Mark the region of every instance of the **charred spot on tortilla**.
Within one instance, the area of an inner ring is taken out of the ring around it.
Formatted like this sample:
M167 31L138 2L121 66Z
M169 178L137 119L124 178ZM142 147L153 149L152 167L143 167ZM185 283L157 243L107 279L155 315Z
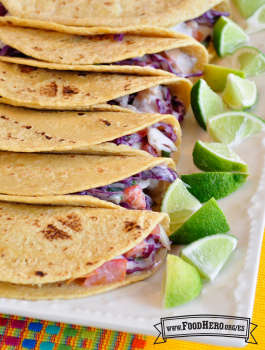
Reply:
M36 67L21 65L19 65L20 72L23 73L29 74L30 73L37 70L39 69ZM1 72L5 74L7 72Z
M58 221L62 223L61 224L70 228L74 231L77 232L81 232L83 228L80 217L78 216L74 213L69 213L66 218L59 219Z
M78 74L78 76L82 76L86 77L87 75L87 73L84 73L82 72Z
M130 83L124 86L124 90L127 91L131 89L129 88L128 87L132 84Z
M110 126L112 124L110 122L104 119L100 119L106 126Z
M56 83L57 82L52 82L45 85L46 86L41 87L40 92L40 94L48 97L54 97L56 96L58 91L58 87Z
M63 95L68 95L66 96L70 95L70 96L74 94L78 94L79 93L79 89L76 87L72 85L67 85L69 86L64 86L63 89Z
M43 271L35 271L35 275L41 277L43 277L48 274L46 273L41 272Z
M89 217L89 219L91 219L93 221L98 221L98 218L94 216L93 217Z
M80 116L82 116L86 114L81 112L77 114Z
M37 51L43 51L43 49L38 47L33 47L32 49L36 50Z
M10 118L3 116L1 116L2 119L9 120Z
M125 221L125 228L128 232L136 228L137 229L142 229L141 226L138 225L137 222L135 222Z
M55 226L51 224L49 224L45 229L41 231L46 239L52 242L53 240L62 239L62 240L71 239L72 241L72 236L71 236L67 233L59 229Z

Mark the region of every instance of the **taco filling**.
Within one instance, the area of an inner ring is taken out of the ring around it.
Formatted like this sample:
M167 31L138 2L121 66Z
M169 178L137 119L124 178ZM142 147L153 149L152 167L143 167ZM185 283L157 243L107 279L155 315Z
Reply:
M207 47L209 46L213 39L213 30L215 24L221 16L226 16L226 17L230 16L230 12L224 12L213 10L209 10L199 17L188 21L179 23L175 26L170 28L172 30L183 33L195 39Z
M108 261L98 268L87 275L78 279L83 287L89 287L113 283L122 282L126 277L128 275L141 272L153 268L162 262L154 258L159 249L164 248L170 250L170 241L163 227L159 223L155 228L143 241L139 243L133 248L124 254L119 256L112 260ZM69 279L68 283L69 283L77 279Z
M113 105L117 105L124 108L128 108L141 113L151 113L170 114L176 117L176 119L180 122L183 120L186 113L186 109L184 103L179 100L175 97L171 96L170 89L160 85L159 85L128 95L123 96L107 102L108 104Z
M133 58L120 61L112 63L115 65L125 65L134 66L149 67L166 71L176 75L177 76L186 78L195 77L201 77L204 73L201 71L194 72L194 68L197 62L197 57L193 57L188 55L179 49L177 47L176 49L168 50L159 53L153 54L147 54L141 57Z
M111 142L117 145L125 145L141 150L145 151L153 156L158 157L170 157L173 152L177 151L177 148L174 143L177 141L177 136L173 129L172 125L167 124L162 122L158 122L149 127L130 135L123 136L112 141Z
M102 200L114 203L127 209L140 210L151 210L155 202L151 197L157 195L157 191L159 187L159 181L164 181L168 183L173 183L178 177L177 173L173 170L165 166L157 166L149 170L144 171L128 178L112 184L75 193L71 195L81 195L92 196Z

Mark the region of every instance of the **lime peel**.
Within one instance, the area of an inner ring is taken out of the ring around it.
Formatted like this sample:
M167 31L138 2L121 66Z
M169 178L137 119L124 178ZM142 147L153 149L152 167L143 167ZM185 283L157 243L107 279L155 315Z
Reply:
M198 296L202 289L202 281L200 275L195 267L187 263L183 260L177 256L172 255L168 254L167 259L166 267L163 278L162 286L163 304L164 308L168 308L178 306L192 300Z
M255 75L259 75L263 72L265 71L265 55L259 50L253 47L249 46L244 46L234 51L231 55L227 56L227 60L231 66L244 71L247 77L248 76Z
M236 47L245 42L249 40L247 35L242 28L237 25L237 24L227 17L223 16L219 18L214 27L213 36L213 44L216 51L220 58L229 53L233 52Z
M201 170L209 172L244 172L248 172L248 167L246 163L240 159L238 155L227 146L221 143L209 143L198 141L195 144L192 155L194 164Z
M204 203L213 198L217 200L225 197L232 193L241 187L245 182L249 174L241 173L217 172L205 172L201 173L196 173L188 175L180 175L183 182L189 185L187 188L189 192L193 195L202 203Z
M222 99L215 93L214 93L203 79L200 79L193 87L191 91L191 106L195 117L199 125L205 130L207 129L207 119L215 115L225 112L226 106Z
M162 202L161 211L169 214L170 218L170 231L174 232L177 227L189 217L197 210L201 207L200 202L189 192L184 184L180 179L176 179L169 187L164 197Z
M252 114L244 112L226 112L226 113L219 115L213 117L207 121L207 130L211 137L216 141L221 142L231 147L236 145L240 143L244 140L248 138L259 131L265 130L265 121L262 119Z
M198 210L189 218L169 237L173 244L189 244L201 238L219 233L227 233L230 229L229 224L228 224L224 214L218 205L215 199L212 198Z
M227 83L222 97L225 102L231 109L236 110L242 110L250 107L254 105L257 99L257 88L255 83L245 79L243 79L233 74L229 74L227 78Z
M183 260L197 268L198 271L201 277L204 279L213 281L218 274L225 263L231 254L235 250L238 241L236 237L226 234L216 234L216 235L208 237L203 238L194 242L181 250L180 256Z

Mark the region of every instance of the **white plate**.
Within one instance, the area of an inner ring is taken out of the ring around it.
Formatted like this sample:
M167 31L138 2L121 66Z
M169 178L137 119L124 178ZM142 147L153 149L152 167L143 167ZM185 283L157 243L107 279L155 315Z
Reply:
M231 227L231 231L229 233L238 237L238 247L213 283L204 283L203 290L198 298L180 307L164 310L161 303L161 282L163 267L149 279L100 295L82 299L68 300L43 301L33 302L9 299L0 299L0 312L49 320L149 335L157 336L158 334L153 325L159 323L161 317L201 314L211 314L246 317L252 318L253 306L257 279L264 224L265 172L264 162L265 150L265 133L262 132L249 139L234 149L249 166L250 175L244 186L228 197L218 201L218 203L224 212ZM178 170L179 174L198 172L193 164L191 153L196 140L211 141L207 134L197 124L190 112L182 124L183 134L183 145ZM245 340L237 339L209 337L200 337L198 338L186 338L185 340L207 343L221 346L242 347L246 345ZM259 100L253 112L260 117L265 119L265 98L265 75L252 79L257 83L259 92ZM255 40L255 46L264 51L264 32L252 36ZM173 248L172 252L178 254L181 248Z

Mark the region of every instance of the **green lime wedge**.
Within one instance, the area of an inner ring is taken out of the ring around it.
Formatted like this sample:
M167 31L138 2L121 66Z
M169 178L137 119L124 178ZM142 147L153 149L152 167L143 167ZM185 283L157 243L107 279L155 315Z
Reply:
M203 69L204 74L203 77L206 82L213 91L222 92L225 88L227 81L227 76L231 73L244 79L246 74L242 71L216 65L209 64L205 64L204 67L204 71Z
M229 232L230 228L225 216L214 198L212 198L206 203L189 218L169 237L173 244L189 244L201 238L219 233L224 233Z
M265 71L265 56L262 52L257 49L253 47L246 47L248 46L237 49L232 55L228 56L227 55L227 60L231 66L237 69L243 70L245 72L246 76L256 75L260 75L261 73Z
M200 79L193 87L191 91L191 106L195 117L199 125L205 130L207 129L207 119L215 115L220 114L225 112L226 106L221 98L215 93L214 93L203 79Z
M192 300L198 296L202 289L202 281L200 275L195 267L187 263L177 256L172 255L168 254L167 259L166 268L163 277L162 288L163 304L164 308L168 308L178 306L183 304Z
M208 119L207 130L211 137L216 141L221 142L231 147L236 145L240 143L244 140L248 138L259 131L265 130L265 121L261 119L254 115L248 113L242 112L227 112Z
M230 19L223 16L219 18L214 27L213 36L213 44L216 51L220 58L229 53L233 52L237 46L245 42L249 39L247 35L241 27L240 27Z
M233 0L236 6L243 16L244 17L246 18L252 15L261 5L265 3L265 0L252 0L254 1L248 0Z
M257 99L257 93L258 95L256 84L246 79L243 79L234 75L235 74L229 74L227 78L227 83L222 97L225 102L231 109L236 110L242 110L250 107L254 105Z
M227 146L221 143L208 143L200 141L196 141L193 151L193 161L195 166L196 166L201 170L208 172L248 172L248 165L240 159L238 155Z
M247 19L247 26L248 24L246 31L249 34L255 33L261 31L265 29L265 4L264 4L260 7L259 7L253 15Z
M201 207L200 201L194 197L189 192L186 187L180 179L176 179L169 187L164 197L162 202L161 211L169 214L170 218L170 231L173 232L189 217L197 210Z
M218 274L225 263L231 254L235 249L237 245L237 238L231 235L225 234L216 234L216 235L200 239L194 242L181 250L180 256L183 260L192 265L197 269L199 273L202 278L208 280L213 281Z
M181 175L181 179L184 183L188 185L187 190L202 203L204 203L213 198L217 200L225 197L235 191L242 186L245 182L249 174L240 173L218 172L205 172L203 173L197 173L186 175Z

